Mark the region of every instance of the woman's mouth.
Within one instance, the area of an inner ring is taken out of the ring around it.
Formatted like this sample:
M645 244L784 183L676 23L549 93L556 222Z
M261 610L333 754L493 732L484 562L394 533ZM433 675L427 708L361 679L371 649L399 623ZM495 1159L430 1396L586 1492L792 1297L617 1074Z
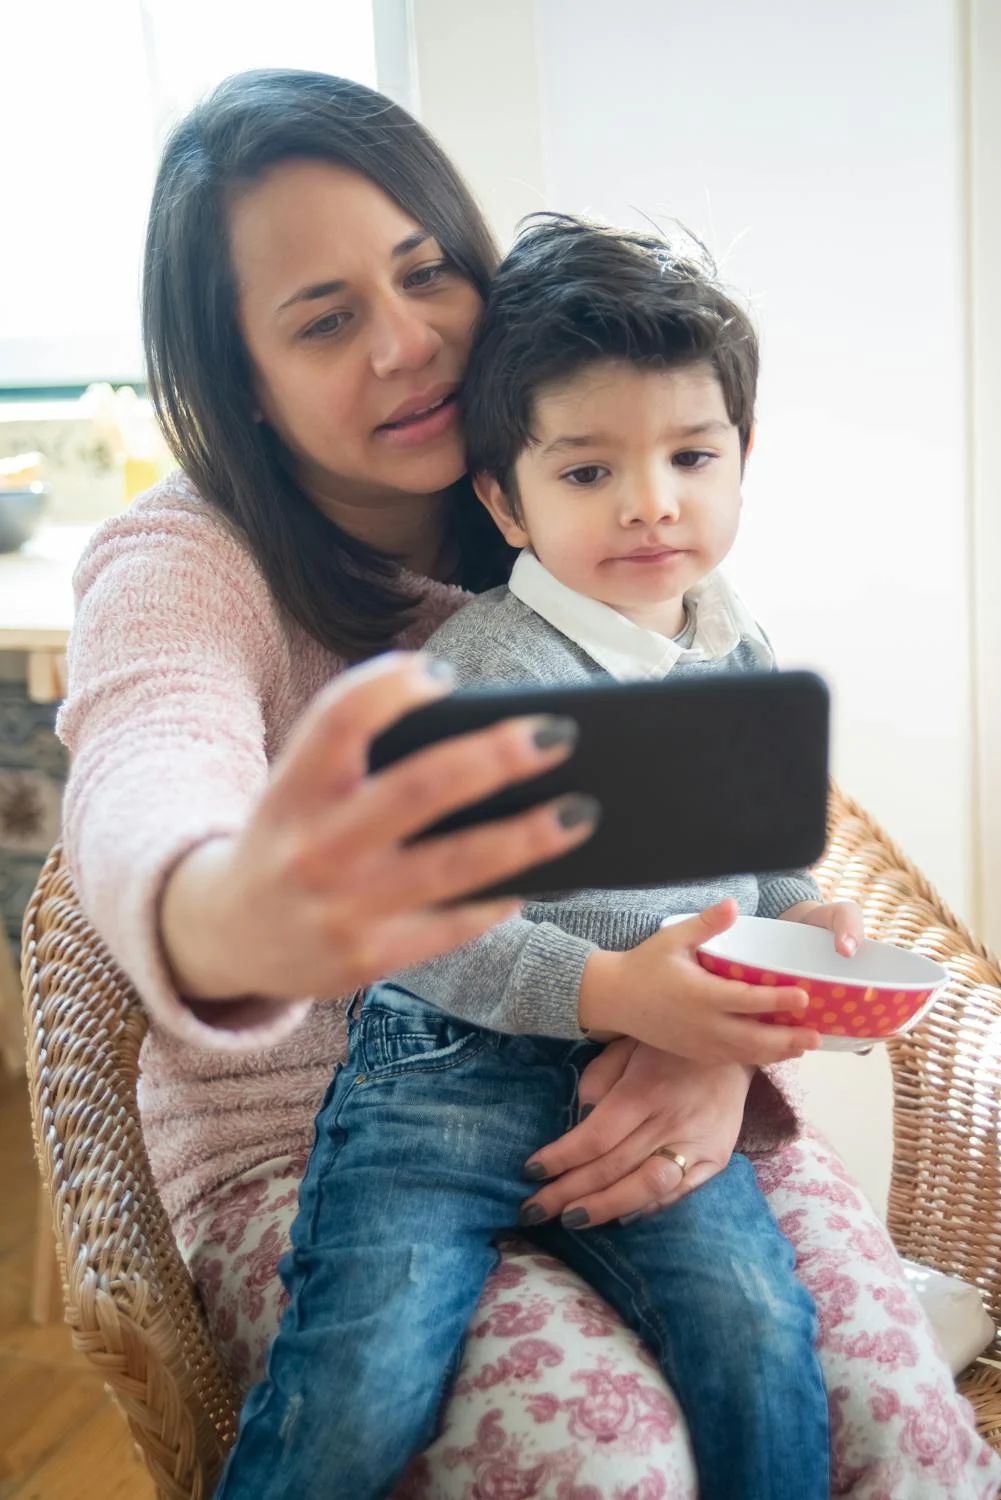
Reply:
M396 448L414 446L436 439L450 429L457 420L457 388L452 387L436 395L429 393L431 398L418 405L411 404L411 410L404 408L402 414L380 425L376 430L380 437Z

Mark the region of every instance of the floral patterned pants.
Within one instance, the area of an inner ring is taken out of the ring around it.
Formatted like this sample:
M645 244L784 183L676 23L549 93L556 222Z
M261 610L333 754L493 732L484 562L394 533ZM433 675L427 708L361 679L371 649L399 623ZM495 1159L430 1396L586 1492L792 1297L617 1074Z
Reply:
M684 1421L653 1360L608 1307L570 1270L521 1242L509 1243L483 1292L437 1440L410 1468L397 1500L696 1500L696 1484ZM831 1400L832 1494L860 1500L995 1500L1001 1486L1001 1461L980 1439L880 1220L827 1145L809 1135L756 1162L758 1177L781 1228L797 1250L797 1272L816 1300L820 1320L820 1354ZM259 1377L283 1307L276 1262L286 1250L305 1161L284 1157L225 1185L198 1213L176 1226L179 1243L203 1296L212 1327L238 1382L246 1389Z

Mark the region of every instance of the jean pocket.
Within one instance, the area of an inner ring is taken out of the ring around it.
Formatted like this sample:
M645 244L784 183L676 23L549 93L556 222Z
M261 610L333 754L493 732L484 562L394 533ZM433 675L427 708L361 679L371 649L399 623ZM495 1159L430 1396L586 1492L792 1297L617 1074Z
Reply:
M352 1051L356 1067L371 1080L408 1073L439 1071L455 1067L490 1044L491 1034L463 1023L406 993L382 986L367 999L359 1021Z

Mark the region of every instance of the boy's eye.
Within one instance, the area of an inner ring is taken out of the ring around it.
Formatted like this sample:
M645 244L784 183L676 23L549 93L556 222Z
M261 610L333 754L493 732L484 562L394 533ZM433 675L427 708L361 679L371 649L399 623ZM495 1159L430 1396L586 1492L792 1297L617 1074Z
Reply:
M302 337L306 339L321 338L334 335L340 332L350 318L350 314L345 311L336 311L323 315L303 331Z
M407 288L415 288L420 289L431 285L443 276L449 268L448 263L443 261L419 267L410 272L405 279L404 284Z
M594 485L607 475L609 471L605 467L593 464L578 466L565 472L562 476L566 481L575 486L584 487Z
M715 455L710 452L702 450L685 450L674 455L673 463L681 468L696 470L703 468Z

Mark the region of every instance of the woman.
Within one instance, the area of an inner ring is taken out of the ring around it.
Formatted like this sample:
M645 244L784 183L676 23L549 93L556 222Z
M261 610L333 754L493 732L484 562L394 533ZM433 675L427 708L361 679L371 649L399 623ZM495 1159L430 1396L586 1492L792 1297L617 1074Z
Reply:
M147 243L144 320L152 393L183 470L101 531L80 567L69 698L60 725L75 758L66 801L66 845L82 901L150 1009L141 1101L148 1147L163 1199L235 1376L246 1384L257 1374L280 1308L275 1263L285 1247L314 1114L343 1045L344 1000L316 1003L482 933L512 907L460 898L589 834L588 810L572 799L500 826L411 847L407 836L434 816L560 759L551 724L517 722L435 751L377 778L365 777L368 742L398 715L446 690L442 675L421 656L385 656L341 677L343 669L388 647L416 648L465 595L503 579L509 559L467 493L454 401L494 251L474 204L433 140L400 110L362 87L317 75L264 73L233 78L179 127L167 148L155 192ZM589 1067L580 1094L594 1112L540 1157L552 1180L534 1196L548 1213L585 1205L595 1222L690 1192L728 1160L746 1116L757 1126L758 1169L820 1311L834 1438L835 1492L860 1497L986 1497L997 1489L999 1464L977 1439L881 1226L826 1150L800 1136L787 1097L764 1075L738 1065L697 1069L624 1037ZM409 1496L689 1496L694 1488L686 1440L672 1400L644 1353L567 1268L515 1245L486 1290L437 1440L406 1481ZM777 1035L748 1061L778 1061L787 1044ZM685 1178L659 1145L694 1163Z

